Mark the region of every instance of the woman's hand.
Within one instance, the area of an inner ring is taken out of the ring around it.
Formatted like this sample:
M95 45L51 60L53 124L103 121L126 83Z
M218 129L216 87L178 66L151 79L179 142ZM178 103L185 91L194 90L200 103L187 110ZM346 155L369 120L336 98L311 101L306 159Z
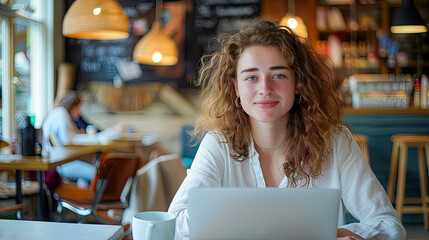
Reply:
M337 231L337 240L365 240L365 239L358 235L351 232L347 230L342 228L338 228Z

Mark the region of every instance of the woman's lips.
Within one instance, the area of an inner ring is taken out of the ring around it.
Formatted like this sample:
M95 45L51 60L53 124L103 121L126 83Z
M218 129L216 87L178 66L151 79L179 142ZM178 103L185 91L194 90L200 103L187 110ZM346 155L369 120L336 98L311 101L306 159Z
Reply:
M271 108L278 104L278 101L259 101L255 103L258 107L266 109L267 108Z

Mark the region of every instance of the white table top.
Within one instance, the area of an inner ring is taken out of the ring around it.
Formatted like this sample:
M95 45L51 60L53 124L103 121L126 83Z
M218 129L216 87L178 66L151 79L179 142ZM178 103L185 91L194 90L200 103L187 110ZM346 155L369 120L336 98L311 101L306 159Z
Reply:
M100 240L118 240L122 239L124 234L122 226L116 225L90 224L64 223L35 221L12 220L0 220L0 240L12 239L19 240L25 240L29 239L38 240L54 240L58 239L67 240L86 239L91 240L95 239Z

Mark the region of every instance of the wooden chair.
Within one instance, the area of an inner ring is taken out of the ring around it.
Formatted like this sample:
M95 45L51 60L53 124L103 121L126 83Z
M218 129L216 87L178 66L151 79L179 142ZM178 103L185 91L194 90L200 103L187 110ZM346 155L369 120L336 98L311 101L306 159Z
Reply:
M22 203L18 204L14 204L9 206L0 207L0 216L8 215L14 213L17 219L21 219L22 211L24 207L24 204ZM2 140L0 140L0 148L6 147L9 146L9 143Z
M131 223L134 215L139 212L146 211L167 211L170 204L173 198L186 176L186 167L182 163L181 157L176 154L166 154L158 157L152 160L136 172L135 180L131 189L130 202L129 207L124 211L122 223Z
M368 146L368 138L366 135L360 134L354 134L353 136L355 140L360 148L368 164L370 164L370 160Z
M54 193L54 197L58 202L57 206L58 220L60 220L64 207L81 216L80 222L85 223L87 215L93 215L97 221L105 223L118 223L121 221L123 210L128 207L129 189L131 185L138 166L138 159L134 154L118 153L112 153L106 152L102 154L98 163L97 172L94 178L91 182L89 188L85 189L79 189L75 183L64 183L55 189ZM111 209L121 210L118 219L112 219L108 217L106 213Z
M9 206L0 207L0 217L3 216L8 215L14 213L17 219L21 219L22 211L24 207L24 204L22 203L18 204L14 204Z
M419 135L414 135L396 134L391 137L393 143L392 156L388 186L388 196L391 201L396 204L396 210L398 211L399 217L401 220L404 213L423 213L424 217L424 228L429 230L429 221L428 212L429 214L428 199L427 184L426 171L429 171L429 136ZM409 147L416 147L418 150L418 160L421 197L419 198L405 198L406 175L407 169L407 155ZM393 196L395 191L395 182L398 174L398 178L396 192L396 201ZM404 204L421 204L421 206L404 206ZM424 159L424 149L426 152L426 166ZM399 170L398 167L398 162L399 164Z

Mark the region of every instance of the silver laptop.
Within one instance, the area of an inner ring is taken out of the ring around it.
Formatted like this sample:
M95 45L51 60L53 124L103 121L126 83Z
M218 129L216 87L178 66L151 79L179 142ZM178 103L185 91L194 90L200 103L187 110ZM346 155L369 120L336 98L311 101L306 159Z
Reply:
M210 239L261 239L312 240L316 239L323 240L335 240L340 200L340 191L336 189L296 189L274 188L196 188L190 190L188 206L189 210L189 227L191 240Z

